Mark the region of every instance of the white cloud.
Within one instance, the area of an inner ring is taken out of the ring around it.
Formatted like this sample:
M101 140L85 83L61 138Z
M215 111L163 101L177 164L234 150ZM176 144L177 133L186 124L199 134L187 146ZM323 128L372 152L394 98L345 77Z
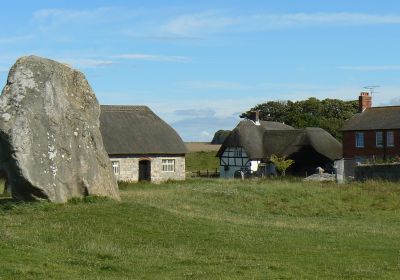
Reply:
M115 63L119 60L140 60L144 61L165 62L187 62L191 59L186 57L180 56L168 56L145 54L122 54L120 55L111 55L99 56L95 58L62 58L56 59L62 62L73 66L79 68L92 68L103 67L108 66Z
M240 23L242 19L222 15L216 12L210 11L202 13L185 15L183 15L178 17L172 20L162 27L166 31L175 34L187 35L189 33L200 30L207 30L215 32L217 31L221 31L227 27L236 25Z
M33 38L35 36L31 35L23 35L25 36L20 36L4 37L0 37L0 44L9 44L18 43L20 42L29 40Z
M199 97L195 99L184 99L171 103L167 101L159 102L156 103L150 100L144 103L148 104L154 111L158 113L168 122L176 122L185 119L198 118L196 119L211 118L223 118L238 117L237 112L243 112L258 104L266 101L266 97L243 96L236 98L228 98L225 96L219 97L217 96L213 98L203 98ZM179 111L186 110L199 110L196 108L205 108L214 114L206 115L185 115L179 114Z
M172 56L160 55L146 54L136 53L132 53L130 54L126 54L116 55L112 57L117 59L136 60L151 61L166 62L190 62L191 58L183 56Z
M82 58L84 59L77 58L79 59L69 58L61 58L56 60L78 68L91 68L102 67L107 66L113 64L113 61L109 60L97 59L90 59Z
M122 23L127 22L131 22L133 18L134 18L142 13L141 9L126 9L119 7L100 7L93 9L43 9L35 11L32 18L33 23L38 25L41 31L47 31L56 29L62 27L69 27L74 31L82 29L88 26L92 26L102 24L116 24L116 22ZM100 28L95 31L98 33L103 32L105 28ZM77 25L80 29L76 29Z
M209 108L205 108L203 109L184 109L176 110L175 109L174 114L178 116L191 117L210 117L215 115L215 110Z
M201 134L203 137L210 137L211 134L210 133L206 131L202 131Z
M399 106L400 104L400 98L394 98L390 100L387 104L388 105L392 105L392 106L394 105Z
M202 89L208 89L227 90L248 90L252 88L252 87L235 82L223 81L185 81L180 84L185 88L196 89L204 90Z
M337 68L344 70L356 71L369 72L388 71L400 71L400 65L362 65L358 66L341 66Z
M231 116L225 117L220 117L212 116L208 117L187 118L174 122L170 123L173 128L176 129L184 141L211 141L213 134L217 131L221 129L232 129L236 126L240 118Z
M62 23L80 20L91 21L101 19L107 19L107 16L120 10L114 7L102 7L97 9L89 10L78 10L56 9L44 9L35 11L33 15L33 19L39 21L49 21L54 24Z
M199 37L181 35L175 34L168 34L164 32L159 30L159 26L155 25L150 28L150 30L149 31L149 26L145 26L148 28L134 28L134 30L128 28L121 31L121 35L122 34L132 38L139 39L143 39L153 41L197 41L203 39Z
M229 28L233 31L256 31L273 29L297 27L302 26L319 26L323 25L342 26L352 26L386 24L400 24L400 15L392 14L386 14L380 15L376 14L356 13L304 13L282 14L264 14L242 15L227 15L221 12L215 11L207 11L202 13L181 15L171 20L161 27L163 30L169 33L183 35L187 35L195 33L210 32L220 32L228 30Z

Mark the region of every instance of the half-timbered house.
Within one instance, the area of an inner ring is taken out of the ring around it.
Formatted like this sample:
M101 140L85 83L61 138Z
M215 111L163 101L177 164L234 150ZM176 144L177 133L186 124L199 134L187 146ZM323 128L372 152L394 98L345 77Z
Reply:
M256 114L256 119L241 121L230 134L222 145L217 154L220 159L220 171L221 177L228 178L233 178L238 171L243 171L247 173L261 172L266 173L271 172L275 169L269 163L270 155L285 156L294 160L295 162L288 172L297 175L312 174L318 166L328 170L333 169L333 161L341 158L342 152L342 146L334 137L324 130L320 128L295 129L282 123L269 121L260 121ZM266 163L270 170L263 165L263 170L259 170L260 163Z

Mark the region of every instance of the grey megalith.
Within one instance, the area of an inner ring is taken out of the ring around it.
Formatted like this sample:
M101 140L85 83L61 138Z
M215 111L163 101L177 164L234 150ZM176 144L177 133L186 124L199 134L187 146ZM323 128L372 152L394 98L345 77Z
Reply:
M99 126L100 107L93 91L82 73L64 64L51 60L35 56L27 56L17 60L10 70L6 84L0 97L0 156L1 164L7 174L13 199L29 201L43 199L59 203L65 202L74 197L83 197L88 195L103 196L119 199L119 195L117 183L112 171L110 160L104 148Z

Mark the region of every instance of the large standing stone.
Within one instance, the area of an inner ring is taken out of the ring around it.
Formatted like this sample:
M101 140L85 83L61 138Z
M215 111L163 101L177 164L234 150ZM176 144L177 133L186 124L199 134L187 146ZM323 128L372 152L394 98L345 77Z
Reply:
M60 63L47 59L34 56L21 57L10 70L7 82L0 97L0 160L7 173L12 195L17 200L30 200L47 199L54 202L64 202L73 197L82 197L87 195L108 196L119 200L119 195L116 180L112 172L111 164L104 148L99 128L100 107L96 98L84 75L80 72Z

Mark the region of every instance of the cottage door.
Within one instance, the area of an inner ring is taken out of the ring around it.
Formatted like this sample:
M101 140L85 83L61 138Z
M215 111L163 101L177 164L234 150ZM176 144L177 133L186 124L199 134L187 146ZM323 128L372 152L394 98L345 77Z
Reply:
M148 160L140 160L139 163L139 181L150 181L151 179L151 162Z

